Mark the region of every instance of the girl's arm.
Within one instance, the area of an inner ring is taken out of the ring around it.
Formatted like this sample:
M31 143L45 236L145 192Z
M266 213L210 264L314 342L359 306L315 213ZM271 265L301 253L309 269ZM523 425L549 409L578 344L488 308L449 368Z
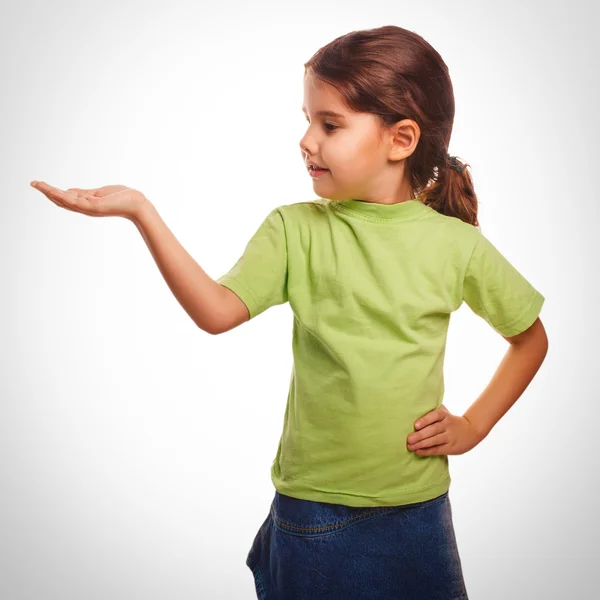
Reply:
M248 309L237 295L211 278L183 247L164 222L151 202L145 198L131 219L143 237L165 281L178 301L196 325L206 332L213 335L227 331L250 319Z
M480 434L483 439L523 393L537 372L545 358L548 348L548 341L544 327L539 317L528 329L513 337L504 337L510 343L510 347L493 376L489 384L478 398L463 415Z

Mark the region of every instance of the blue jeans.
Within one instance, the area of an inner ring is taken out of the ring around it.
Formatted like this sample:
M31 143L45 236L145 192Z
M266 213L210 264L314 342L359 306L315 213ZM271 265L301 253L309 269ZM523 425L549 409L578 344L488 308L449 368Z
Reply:
M276 492L268 516L258 531L245 562L253 573L257 597L262 600L468 600L453 525L448 491L434 499L400 506L355 507L298 499Z

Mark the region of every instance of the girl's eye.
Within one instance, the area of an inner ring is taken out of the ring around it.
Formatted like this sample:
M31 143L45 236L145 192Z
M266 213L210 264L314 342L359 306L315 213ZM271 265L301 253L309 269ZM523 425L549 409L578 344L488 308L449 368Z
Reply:
M332 132L338 128L338 126L332 124L327 122L324 123L324 124L326 131L331 132ZM308 118L305 119L307 120L305 121L310 122Z

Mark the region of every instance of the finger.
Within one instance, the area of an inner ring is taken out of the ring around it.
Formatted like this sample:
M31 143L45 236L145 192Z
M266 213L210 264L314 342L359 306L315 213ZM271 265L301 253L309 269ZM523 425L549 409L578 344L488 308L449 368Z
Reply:
M77 193L72 191L66 190L62 190L58 188L42 182L38 185L38 189L48 196L50 196L54 199L60 202L69 206L74 202L77 197Z
M449 446L446 444L440 444L442 445L437 445L429 448L425 448L416 450L415 453L420 456L444 455L448 454L449 450Z
M79 204L75 192L66 192L44 182L36 182L35 188L40 191L54 203L63 208L76 212L83 212L82 208Z
M57 196L53 190L52 186L47 185L43 182L39 182L35 181L37 182L32 182L31 186L39 191L55 204L61 207L66 208L61 200Z
M447 443L448 439L446 432L442 432L409 445L409 449L414 450L424 448L428 448L436 445L443 444Z
M57 201L53 198L51 196L47 196L48 199L52 202L59 207L64 209L68 207L65 206L61 203Z
M92 189L88 191L93 192L94 196L101 197L108 196L106 195L111 195L120 191L127 189L127 187L123 185L107 185L97 188Z
M436 409L419 418L415 423L415 429L417 430L422 429L428 425L441 420L446 416L442 413Z
M444 432L446 429L444 425L440 422L436 422L422 429L415 433L411 433L407 438L408 445L414 445L420 441L433 436L434 435Z
M94 189L74 188L69 188L69 189L65 191L69 192L71 191L81 195L94 195L97 190L98 189Z
M45 194L52 194L55 198L62 194L66 193L64 191L43 181L37 181L34 186L38 190Z

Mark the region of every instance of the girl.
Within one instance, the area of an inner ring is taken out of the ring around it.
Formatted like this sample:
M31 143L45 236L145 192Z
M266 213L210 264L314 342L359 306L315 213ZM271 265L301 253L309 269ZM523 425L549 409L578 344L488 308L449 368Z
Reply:
M525 389L546 357L547 339L539 317L544 298L480 232L477 219L477 200L466 165L447 154L454 114L454 98L447 67L438 53L419 35L392 25L343 35L319 50L305 65L303 109L308 125L299 147L319 199L275 207L265 218L230 271L213 281L175 239L144 194L123 186L62 191L40 182L31 183L59 206L94 216L119 215L134 221L172 291L195 323L210 334L225 332L287 300L293 310L293 368L281 437L270 474L276 491L267 517L258 531L247 558L259 600L379 599L384 600L460 600L468 598L452 523L448 456L463 454L479 444ZM461 417L443 407L443 365L449 317L464 302L511 344L490 385Z

